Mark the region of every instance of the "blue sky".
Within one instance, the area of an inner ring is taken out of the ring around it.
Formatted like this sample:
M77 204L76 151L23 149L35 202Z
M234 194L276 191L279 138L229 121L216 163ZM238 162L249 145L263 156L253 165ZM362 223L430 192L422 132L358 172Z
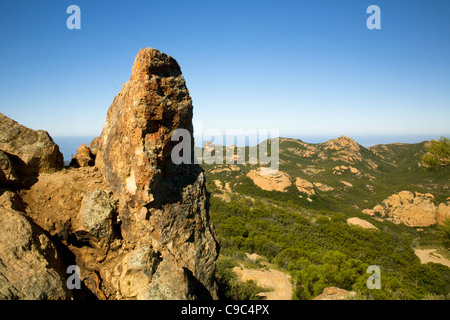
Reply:
M359 136L368 135L391 136L422 136L437 137L450 134L450 1L446 0L388 0L229 1L126 1L44 0L40 1L0 0L0 112L31 128L48 130L52 136L96 136L100 134L108 108L124 82L129 80L133 60L140 48L153 47L173 56L180 64L194 103L194 121L203 121L203 128L234 129L279 129L282 136ZM370 30L366 27L367 7L376 3L381 9L381 30ZM81 30L66 29L67 6L77 4L81 10Z

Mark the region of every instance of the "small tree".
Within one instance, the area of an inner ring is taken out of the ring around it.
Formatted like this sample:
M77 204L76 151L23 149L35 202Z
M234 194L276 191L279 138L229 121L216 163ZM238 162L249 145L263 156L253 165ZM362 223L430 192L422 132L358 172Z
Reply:
M426 148L428 152L422 156L421 160L424 165L431 168L435 169L443 167L450 165L450 139L445 137L441 137L439 141L433 140Z

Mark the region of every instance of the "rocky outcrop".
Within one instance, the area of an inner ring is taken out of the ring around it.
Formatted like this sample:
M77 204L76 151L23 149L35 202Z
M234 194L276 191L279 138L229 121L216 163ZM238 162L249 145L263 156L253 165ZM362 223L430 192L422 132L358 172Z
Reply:
M255 185L264 190L269 191L273 191L286 192L289 187L293 184L291 183L289 175L281 171L274 171L269 168L260 167L262 168L254 169L248 172L247 176L252 180Z
M334 189L334 188L325 184L324 184L317 182L313 184L315 185L314 186L318 189L323 192L333 191Z
M349 182L345 181L340 181L341 183L348 187L354 187L352 186L354 185Z
M135 297L138 299L146 299L150 298L148 294L152 285L153 276L155 273L161 261L161 257L153 249L150 245L142 245L129 253L123 258L114 271L117 279L116 283L117 289L124 297ZM163 299L164 297L162 292L155 290L153 298L157 299L159 298Z
M0 150L7 153L16 173L23 175L36 175L41 172L64 168L63 156L59 150L59 148L53 141L48 132L41 130L36 131L25 127L13 120L0 113Z
M0 183L4 183L5 184L10 183L14 183L19 182L19 178L17 176L12 162L7 153L4 152L0 150Z
M335 287L326 287L328 288L324 288L323 293L314 298L313 300L350 300L355 298L357 294L357 293L353 291L349 291Z
M448 197L446 203L441 203L437 206L436 215L436 221L437 219L438 224L443 225L447 219L450 219L450 200Z
M376 227L371 223L363 219L357 218L358 217L347 218L347 223L350 225L352 225L364 228L365 229L371 229L378 230L378 228Z
M332 173L334 174L341 175L345 172L349 172L356 175L357 176L361 176L361 172L356 168L351 166L340 165L342 166L335 166Z
M154 49L148 48L139 52L134 63L130 80L122 88L110 107L102 134L87 146L82 145L73 159L71 168L63 169L62 155L46 132L29 130L1 114L0 121L0 182L5 185L23 177L34 175L32 183L20 190L20 197L13 192L0 190L1 199L0 216L0 299L61 299L90 297L100 299L206 299L217 298L215 279L215 264L219 251L218 239L209 218L209 195L206 189L204 173L198 164L174 164L171 158L172 149L178 142L171 139L175 129L185 129L192 135L193 105L179 66L173 58ZM81 290L71 292L67 289L65 268L69 264L76 264L80 269Z
M397 224L402 223L408 226L415 227L426 227L438 223L443 224L444 220L450 217L450 202L444 203L437 205L435 203L434 197L431 193L423 194L417 192L413 193L409 191L403 191L392 195L377 205L372 209L366 209L362 212L373 216L378 215Z
M299 192L304 193L308 195L315 195L315 192L313 183L309 182L308 180L297 177L295 183L296 186Z
M97 137L93 139L88 146L88 148L91 152L94 157L94 159L97 154L98 148L100 141L100 137Z
M26 218L22 212L18 211L24 207L17 195L10 191L0 191L0 224L1 228L0 237L0 300L25 299L29 300L46 299L67 299L71 298L71 292L67 289L63 265L59 255L53 243L40 228Z
M73 156L71 161L70 166L75 167L83 167L94 166L95 162L95 157L91 150L84 144L82 144L77 150L77 152L75 156Z
M193 135L192 121L193 111L192 102L178 63L172 57L151 48L141 50L135 59L130 80L123 85L121 92L117 95L108 111L107 120L99 139L96 155L96 166L100 169L111 188L118 197L118 212L121 223L121 232L125 241L136 244L136 250L141 251L144 245L148 256L157 257L154 262L144 263L144 271L148 276L138 289L122 290L124 286L119 286L120 294L127 298L158 299L187 299L211 297L217 296L214 280L215 261L219 250L216 234L209 220L208 205L208 196L205 185L205 178L202 170L197 164L185 164L175 165L170 158L172 149L177 142L171 141L171 136L175 129L185 129ZM121 261L122 270L119 277L124 278L128 272ZM193 140L191 146L193 152Z
M329 140L323 144L323 150L330 150L334 152L331 159L335 161L341 161L354 164L362 161L361 149L362 150L361 146L352 139L344 136L342 136L336 139Z
M77 223L79 227L77 231L84 231L98 241L104 239L108 241L112 241L116 235L118 226L117 217L117 207L116 203L112 197L112 193L108 193L102 190L95 190L91 192L86 192L82 201Z

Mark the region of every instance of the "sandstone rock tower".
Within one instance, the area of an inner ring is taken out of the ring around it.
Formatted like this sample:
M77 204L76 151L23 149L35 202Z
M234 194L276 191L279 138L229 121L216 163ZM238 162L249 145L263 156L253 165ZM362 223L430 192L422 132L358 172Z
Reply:
M147 48L139 51L132 68L130 80L126 82L108 110L106 123L97 142L95 163L118 198L118 213L121 223L121 233L124 240L136 245L135 253L132 252L133 259L145 257L146 261L142 261L147 277L148 285L144 288L140 288L137 298L148 299L182 299L216 297L214 278L215 262L219 249L217 237L209 221L208 204L208 196L205 186L204 174L200 166L193 164L174 165L170 158L172 149L177 142L171 142L171 134L176 129L182 128L192 133L192 123L193 109L192 102L178 63L171 57L155 49Z
M87 146L82 145L71 163L71 168L63 168L63 156L46 131L31 131L0 113L0 262L0 299L217 299L217 290L214 277L215 265L219 250L218 240L209 218L209 203L203 170L196 164L173 164L171 157L172 148L179 142L171 139L173 131L183 128L192 134L193 105L178 63L171 57L154 49L148 48L140 51L135 60L130 80L125 83L109 109L102 133ZM82 286L75 289L66 285L67 267L76 265L79 269L79 276Z

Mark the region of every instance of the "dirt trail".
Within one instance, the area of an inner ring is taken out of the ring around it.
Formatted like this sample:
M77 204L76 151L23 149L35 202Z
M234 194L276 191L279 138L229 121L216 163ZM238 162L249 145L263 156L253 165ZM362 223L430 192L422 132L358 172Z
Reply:
M437 253L437 249L415 249L414 251L421 261L422 264L425 264L429 262L438 263L442 264L449 267L450 269L450 260L441 255L441 254Z
M280 271L273 269L249 269L244 267L241 265L234 268L233 269L243 282L244 281L251 280L255 281L257 285L261 287L273 289L273 291L265 292L260 294L260 296L266 297L267 300L291 300L293 292L292 287L290 276Z

